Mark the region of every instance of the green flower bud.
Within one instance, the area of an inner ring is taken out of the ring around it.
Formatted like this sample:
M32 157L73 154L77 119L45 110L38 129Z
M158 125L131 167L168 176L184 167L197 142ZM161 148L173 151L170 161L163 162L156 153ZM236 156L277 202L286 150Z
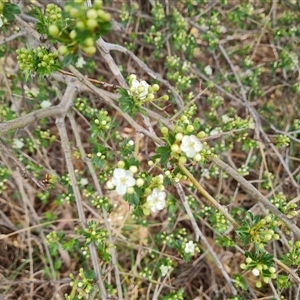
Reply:
M180 142L183 138L183 134L181 133L177 133L175 137L176 141Z
M161 131L164 136L168 134L169 131L167 127L163 127L162 126Z
M61 45L58 50L61 55L66 55L69 51L67 47L68 46L62 45Z
M129 170L134 174L138 172L138 168L135 166L130 166Z
M103 21L108 22L111 20L111 15L108 13L107 13L100 9L100 10L97 11L98 17L102 19Z
M169 96L167 95L163 95L160 99L163 101L168 101L169 100Z
M88 19L97 19L97 17L98 15L96 10L94 9L89 9L86 14Z
M123 169L125 166L125 162L123 161L119 161L117 164L118 167Z
M195 162L199 162L201 159L202 157L199 153L197 154L193 157L193 159Z
M248 258L247 256L246 261L248 264L252 262L252 260L249 256Z
M194 126L192 125L188 125L186 129L188 130L186 131L190 133L194 131Z
M85 39L84 44L87 46L93 46L95 42L93 38L91 37L89 37Z
M134 192L134 188L132 187L128 187L126 192L128 193L126 194L133 194Z
M198 133L197 136L199 139L204 138L206 135L207 134L203 131L202 131Z
M88 29L93 30L98 26L98 22L94 19L88 19L86 23Z
M146 195L152 194L150 193L152 192L150 188L146 188L144 192L145 192L145 196Z
M179 133L182 133L183 131L183 127L179 126L176 126L174 130Z
M183 164L185 164L187 162L187 158L184 156L182 156L179 158L179 162Z
M256 287L259 288L263 287L262 286L262 283L259 281L256 282Z
M136 185L139 187L143 186L144 184L144 180L142 178L138 178L136 181Z
M171 147L171 151L177 153L181 150L180 149L179 145L175 144L174 143Z
M69 36L71 39L75 39L76 35L77 35L76 30L72 30L69 35Z
M154 94L150 93L149 93L146 98L148 101L153 101L155 97Z
M49 26L48 31L50 35L54 36L58 36L59 32L59 29L57 25L53 24Z
M83 48L83 50L87 55L91 55L95 53L96 51L96 47L94 46L89 46L91 47L87 47Z
M160 88L158 84L153 84L152 87L151 87L153 92L157 92L159 89Z
M76 23L76 27L81 30L84 30L85 28L85 23L83 21L79 21Z
M70 16L74 18L78 17L79 15L79 10L77 9L78 8L72 7L69 12Z

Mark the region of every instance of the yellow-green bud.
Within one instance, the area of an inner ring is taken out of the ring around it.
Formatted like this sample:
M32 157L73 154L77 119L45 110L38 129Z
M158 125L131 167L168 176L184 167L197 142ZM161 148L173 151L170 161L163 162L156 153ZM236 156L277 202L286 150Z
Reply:
M146 98L148 101L153 101L155 97L153 93L149 93Z
M107 22L111 20L111 15L100 9L97 11L97 13L99 18L103 19L102 20Z
M91 47L87 47L83 48L83 50L87 55L91 55L95 53L97 49L96 48L95 46L89 46Z
M72 30L69 35L69 36L71 39L75 39L76 35L77 35L76 30Z
M183 134L181 133L177 133L175 137L176 141L181 141L183 138Z
M134 174L138 172L138 168L135 166L130 166L129 170Z
M151 87L153 92L157 92L159 89L159 85L157 84L153 84L152 87Z
M95 42L93 38L91 37L89 37L85 39L84 44L87 46L93 46Z
M96 10L94 9L89 9L86 14L88 19L96 19L98 15Z
M182 156L179 158L179 162L183 164L185 164L187 162L187 158L184 156Z
M139 187L143 186L144 184L144 180L142 178L138 178L136 181L136 185Z
M194 131L194 126L192 125L188 125L187 128L186 128L188 133L190 133Z
M88 19L86 23L88 29L93 30L98 26L98 22L94 19Z
M132 187L128 187L126 192L128 193L126 194L133 194L134 192L134 188Z
M125 162L123 161L119 161L117 164L118 167L123 169L125 166Z
M197 162L201 161L202 156L198 153L199 154L196 154L193 158L194 161Z
M169 131L167 127L163 127L162 126L161 131L164 136L168 134Z
M198 138L200 139L205 137L206 135L207 134L203 131L200 131L197 135Z
M76 18L79 14L79 10L77 8L73 7L72 7L69 12L70 16L74 18Z
M85 29L85 23L83 21L79 21L76 23L76 27L81 30Z
M53 24L49 26L48 30L49 34L53 36L57 36L59 33L59 29L57 25Z
M180 151L179 145L175 144L174 143L171 147L171 151L177 153Z
M145 191L144 191L146 195L152 194L151 193L151 189L150 188L146 188Z

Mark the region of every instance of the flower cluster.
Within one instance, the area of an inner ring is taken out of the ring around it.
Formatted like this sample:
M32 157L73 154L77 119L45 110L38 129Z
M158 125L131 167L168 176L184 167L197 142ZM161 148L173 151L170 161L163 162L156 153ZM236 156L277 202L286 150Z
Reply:
M95 44L98 38L109 31L111 26L110 21L111 17L110 14L102 10L102 3L99 1L95 1L94 6L85 10L84 1L80 1L70 2L65 5L63 13L60 8L53 4L49 4L46 9L46 21L48 29L47 34L59 41L63 43L59 48L59 52L63 55L65 55L78 52L78 45L88 55L93 55L96 51Z
M46 8L46 15L48 18L50 22L54 23L60 20L61 20L62 16L62 12L61 8L54 4L48 4Z
M72 281L70 283L70 287L77 286L78 295L78 299L82 299L84 296L88 295L92 292L94 284L94 278L93 274L86 274L83 269L84 268L80 268L79 273L79 279L75 279L75 277L73 274L69 274ZM73 296L67 295L65 295L66 299L73 299Z
M35 49L27 48L21 48L16 50L17 54L18 54L17 59L21 70L23 70L28 77L32 72L36 72L38 75L43 76L50 74L54 71L60 70L61 66L58 60L58 53L56 52L51 53L44 47L38 47Z
M190 253L192 256L195 252L195 246L197 245L192 242L194 241L190 241L185 244L184 252L186 253Z
M154 100L155 98L155 94L159 89L159 85L155 84L154 83L151 87L145 80L138 81L136 75L132 74L129 77L129 89L128 94L141 104L145 102L150 102ZM166 96L166 94L163 99L158 99L161 100L168 100Z
M261 257L259 258L254 255L251 256L249 253L246 253L247 257L246 259L246 263L243 263L240 265L241 269L246 270L251 270L252 274L256 277L258 277L258 279L256 282L256 287L258 288L262 287L262 282L269 283L271 279L275 279L276 277L276 270L274 266L271 263L272 256L266 253L263 253ZM262 262L265 261L265 263Z

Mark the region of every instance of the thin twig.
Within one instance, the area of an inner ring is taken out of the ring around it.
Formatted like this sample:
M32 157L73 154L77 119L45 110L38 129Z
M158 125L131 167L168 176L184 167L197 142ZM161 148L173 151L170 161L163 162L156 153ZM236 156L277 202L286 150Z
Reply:
M82 198L78 186L75 175L74 166L73 167L71 152L67 132L64 121L65 115L61 113L57 118L56 123L60 136L62 146L65 156L68 172L70 179L76 203L78 213L81 225L84 230L87 226L86 220L82 203ZM89 246L91 257L92 263L97 280L98 285L102 295L102 299L107 299L107 294L102 277L99 265L97 252L95 244L91 243ZM72 103L77 93L76 87L72 83L67 86L66 92L65 90L62 102Z
M264 207L268 209L279 219L294 233L298 240L300 240L300 229L293 222L293 221L289 219L282 213L265 197L250 183L245 179L237 172L235 170L218 158L214 158L213 161L220 169L224 171L232 177L238 182L239 182L242 188L254 199L262 203Z
M199 183L194 177L187 169L182 163L178 162L177 164L178 166L181 170L189 179L201 194L216 208L220 211L235 228L239 227L239 225L231 216L224 207L211 196Z
M96 188L98 195L102 197L103 195L101 187L94 168L91 162L88 158L85 151L80 137L78 131L76 122L72 113L68 113L68 117L70 121L71 125L75 138L77 146L81 155L82 160L87 164L90 173L93 179L94 184ZM115 244L112 235L109 224L106 210L103 207L102 212L105 226L107 230L110 243L112 247L110 247L110 252L112 259L112 263L115 273L116 284L117 288L118 294L119 299L123 299L121 282L116 252L114 247L113 246Z
M210 245L204 234L201 231L194 217L190 207L186 199L182 186L178 183L176 186L177 191L181 199L187 213L193 226L196 236L196 241L198 241L200 236L201 243L202 242L205 246L205 248L207 248L209 252L213 257L218 267L222 273L228 284L230 288L233 295L237 295L237 291L234 287L231 281L231 279L225 270L217 255Z
M0 140L0 149L4 152L18 165L22 172L23 177L25 176L31 178L32 181L40 188L46 191L44 184L33 176L28 170L21 162L19 159L17 159L10 149L8 149Z

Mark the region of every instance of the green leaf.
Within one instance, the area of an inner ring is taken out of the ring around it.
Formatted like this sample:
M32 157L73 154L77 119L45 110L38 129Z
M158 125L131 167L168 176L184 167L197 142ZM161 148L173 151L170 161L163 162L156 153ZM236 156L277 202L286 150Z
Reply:
M71 64L75 64L77 62L78 58L78 54L72 53L67 55L66 55L63 60L63 65L65 66L69 66Z
M161 164L166 165L169 160L171 154L171 150L170 146L161 146L156 149L156 153L158 153L152 157L152 159L156 159L159 158Z
M124 197L124 199L131 205L136 206L140 203L139 202L140 199L136 193L132 193L134 194L126 194Z
M15 15L22 13L18 5L7 3L9 4L5 4L3 10L3 15L7 20L12 21L15 19Z

